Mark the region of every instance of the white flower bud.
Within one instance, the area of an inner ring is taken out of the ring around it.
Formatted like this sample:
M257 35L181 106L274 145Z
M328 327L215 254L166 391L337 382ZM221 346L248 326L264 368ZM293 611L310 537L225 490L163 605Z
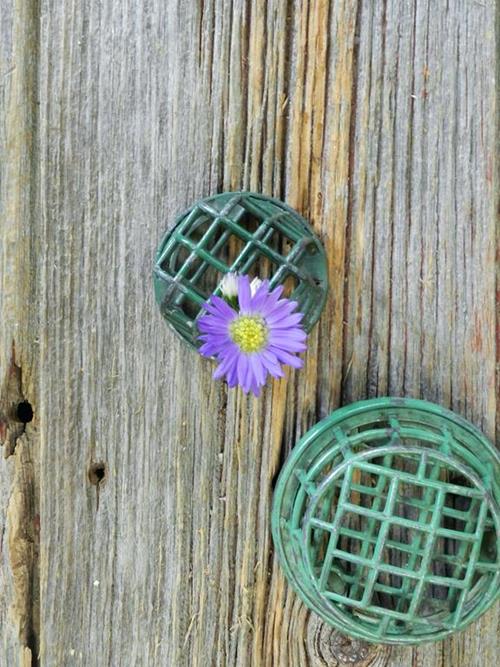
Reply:
M228 299L232 299L238 296L238 275L233 272L229 273L225 274L221 282L221 288L222 294Z

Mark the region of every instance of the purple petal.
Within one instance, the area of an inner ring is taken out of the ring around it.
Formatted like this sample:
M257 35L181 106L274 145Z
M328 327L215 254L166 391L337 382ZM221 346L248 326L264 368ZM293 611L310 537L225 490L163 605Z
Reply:
M250 358L247 354L247 369L245 377L245 384L244 389L247 393L254 385L256 380L253 367L250 360Z
M260 310L260 313L264 316L272 312L278 302L279 298L281 295L284 289L282 285L280 285L268 294L267 298Z
M236 317L237 313L228 303L218 296L212 295L209 301L203 306L206 311L215 316L222 316L230 321Z
M227 349L232 343L227 335L210 335L208 334L198 337L203 343L199 349L200 353L206 356L209 356L222 354L224 357L227 356Z
M264 385L266 380L266 371L262 361L259 353L253 354L250 358L250 365L256 380L259 385Z
M260 386L259 386L254 378L250 386L250 388L253 393L256 397L259 397L260 395Z
M242 313L251 311L251 300L252 302L251 294L250 283L248 275L244 275L239 277L238 290L238 300L240 311Z
M279 340L277 341L271 337L269 343L276 347L280 347L283 351L295 353L304 351L307 349L307 345L304 342L288 340L284 346Z
M199 349L200 354L204 356L213 356L218 354L223 346L212 342L207 342L202 345Z
M302 313L298 312L290 315L286 315L280 319L276 318L276 319L273 323L273 328L282 327L296 327L302 321L303 317ZM265 319L268 321L268 318Z
M275 329L273 328L270 332L270 339L272 338L277 341L280 341L281 346L286 349L288 340L290 340L303 342L307 339L307 335L304 331L300 330Z
M263 307L266 302L268 298L269 292L269 280L265 279L259 287L252 298L251 307L253 312L258 312Z
M238 382L245 392L247 392L246 383L248 367L248 360L246 354L239 354L237 361L237 370Z
M284 285L279 285L271 291L270 294L273 298L277 300L281 295L284 289Z
M262 361L265 367L268 371L273 377L284 377L284 373L276 357L273 353L268 350L265 350L260 353Z
M229 387L234 387L238 384L237 373L237 364L235 363L229 370L226 377L227 381Z
M217 315L204 315L198 320L197 325L200 332L216 331L220 332L224 332L228 330L228 327L231 320L227 319L223 316Z
M303 365L303 360L300 358L289 353L282 349L276 347L270 344L269 350L273 352L281 363L291 366L295 368L301 368Z
M224 357L224 358L229 355L237 357L241 354L241 352L237 345L231 340L229 340L224 349L223 355L221 355L221 358Z
M231 342L228 330L223 331L208 331L203 333L198 336L198 339L204 341L217 340L228 343ZM278 331L278 332L279 335L282 332Z
M265 317L266 321L272 324L279 321L284 318L289 316L298 306L297 302L293 301L289 301L281 300Z
M212 326L212 324L207 325L203 324L201 328L199 326L200 336L198 337L204 336L204 339L215 336L220 337L225 337L229 338L229 332L228 325L224 326Z
M231 349L228 354L222 359L220 364L215 371L213 375L214 379L219 379L226 375L230 370L237 362L237 355Z
M224 332L210 332L204 333L198 336L198 340L207 342L216 341L222 344L227 344L231 343L231 339L226 331Z

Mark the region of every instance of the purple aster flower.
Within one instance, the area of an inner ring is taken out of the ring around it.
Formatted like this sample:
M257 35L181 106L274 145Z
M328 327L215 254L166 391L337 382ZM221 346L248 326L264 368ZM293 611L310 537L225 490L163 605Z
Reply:
M208 312L199 319L198 326L201 333L199 338L203 343L200 349L201 355L215 357L219 363L214 375L214 379L220 379L225 376L229 386L233 387L239 384L247 394L250 390L258 397L261 388L266 382L268 374L274 377L283 377L282 363L299 369L304 363L296 354L305 350L307 337L300 323L304 315L295 311L298 303L282 297L283 285L270 290L268 280L251 283L247 275L237 277L237 305L235 298L231 301L235 308L220 297L212 296L203 308Z

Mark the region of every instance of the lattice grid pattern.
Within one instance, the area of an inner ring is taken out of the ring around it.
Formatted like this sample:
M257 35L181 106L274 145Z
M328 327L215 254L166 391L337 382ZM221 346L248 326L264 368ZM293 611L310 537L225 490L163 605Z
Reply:
M500 463L497 453L478 430L448 411L428 403L398 399L376 399L337 411L306 435L284 467L276 489L273 513L273 534L278 554L288 579L309 607L341 631L371 641L394 643L416 643L442 637L465 626L484 611L498 595L499 580L500 530L498 474Z
M256 275L263 267L271 274L258 277L269 277L272 287L290 282L295 286L290 297L299 302L299 309L304 315L304 326L308 331L318 319L326 297L327 286L325 254L322 245L304 220L282 202L253 193L226 193L197 203L185 214L180 217L175 226L164 238L157 255L154 271L156 297L164 317L183 338L193 345L197 345L196 319L202 314L202 305L212 293L219 294L219 283L224 274L231 271Z
M417 450L414 455L421 456L417 474L403 472L365 461L357 461L349 466L342 480L339 501L332 522L313 515L309 520L309 527L329 533L328 545L318 573L317 586L321 595L350 607L372 614L377 634L382 635L388 631L402 628L402 623L412 625L414 630L421 625L425 628L437 623L431 617L419 617L422 607L429 606L431 602L450 610L450 619L439 619L438 624L456 630L462 619L462 612L475 574L491 571L494 565L480 561L480 550L485 530L494 526L490 517L487 524L487 503L481 503L484 494L480 489L448 484L440 478L444 462L425 450L423 454ZM452 572L447 576L432 574L432 560L436 553L435 544L439 538L454 540L459 544L456 556L448 556L459 576ZM346 587L347 595L328 590L328 580L334 564L341 569L351 564L351 584ZM357 485L356 495L361 493L371 501L368 507L352 503L353 478L368 472L375 485L371 487ZM445 497L449 493L468 501L469 510L461 512L444 507ZM451 516L450 511L455 518L458 514L468 530L458 531L443 527L442 522L443 516ZM418 511L418 520L413 520L397 515L396 508L397 502L408 504ZM339 547L339 538L343 536L359 540L361 547L359 553ZM401 495L402 485L413 485L424 498L414 503L411 497ZM379 574L391 574L403 580L398 588L379 581ZM406 567L392 565L388 552L395 549L408 557L402 559ZM343 528L345 518L358 518L365 529L361 531ZM372 602L379 592L393 597L394 608ZM447 600L443 601L432 595L432 586L448 588ZM390 539L391 529L398 526L411 531L398 539ZM465 575L459 571L462 561L465 565ZM428 469L425 460L432 461L428 478ZM364 567L368 570L367 577L363 576Z

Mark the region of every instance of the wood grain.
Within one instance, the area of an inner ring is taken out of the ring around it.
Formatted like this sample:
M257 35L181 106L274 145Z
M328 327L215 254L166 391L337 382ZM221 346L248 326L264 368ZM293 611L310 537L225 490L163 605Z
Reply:
M38 161L35 157L37 101L37 88L38 16L34 3L15 2L3 4L0 14L0 349L0 443L4 445L0 479L0 625L2 629L0 643L0 663L7 665L37 665L39 618L38 544L39 538L39 490L40 472L37 427L34 423L26 425L19 420L17 406L24 401L38 404L39 357L38 285L33 278L36 267L35 257L40 256L36 232L37 180Z
M2 144L10 165L2 164L2 228L0 373L7 375L14 340L23 393L34 405L35 418L18 438L0 478L2 535L20 534L28 570L17 581L9 539L3 537L1 553L2 664L29 664L40 651L40 665L250 666L311 667L340 664L350 650L359 665L467 667L494 665L498 648L498 608L452 640L416 648L346 645L306 610L284 581L273 553L269 525L273 481L286 455L306 429L341 403L384 394L424 397L454 408L494 438L496 425L495 258L495 5L493 1L351 0L287 2L283 0L66 2L12 0L2 19ZM195 200L218 191L243 188L261 191L286 200L310 220L327 247L331 290L324 316L311 335L304 371L272 384L258 401L211 381L211 365L184 347L162 322L153 300L151 270L156 245L176 214ZM18 512L5 519L28 469L32 472ZM99 483L88 471L103 463L104 478ZM33 529L40 514L40 557Z

